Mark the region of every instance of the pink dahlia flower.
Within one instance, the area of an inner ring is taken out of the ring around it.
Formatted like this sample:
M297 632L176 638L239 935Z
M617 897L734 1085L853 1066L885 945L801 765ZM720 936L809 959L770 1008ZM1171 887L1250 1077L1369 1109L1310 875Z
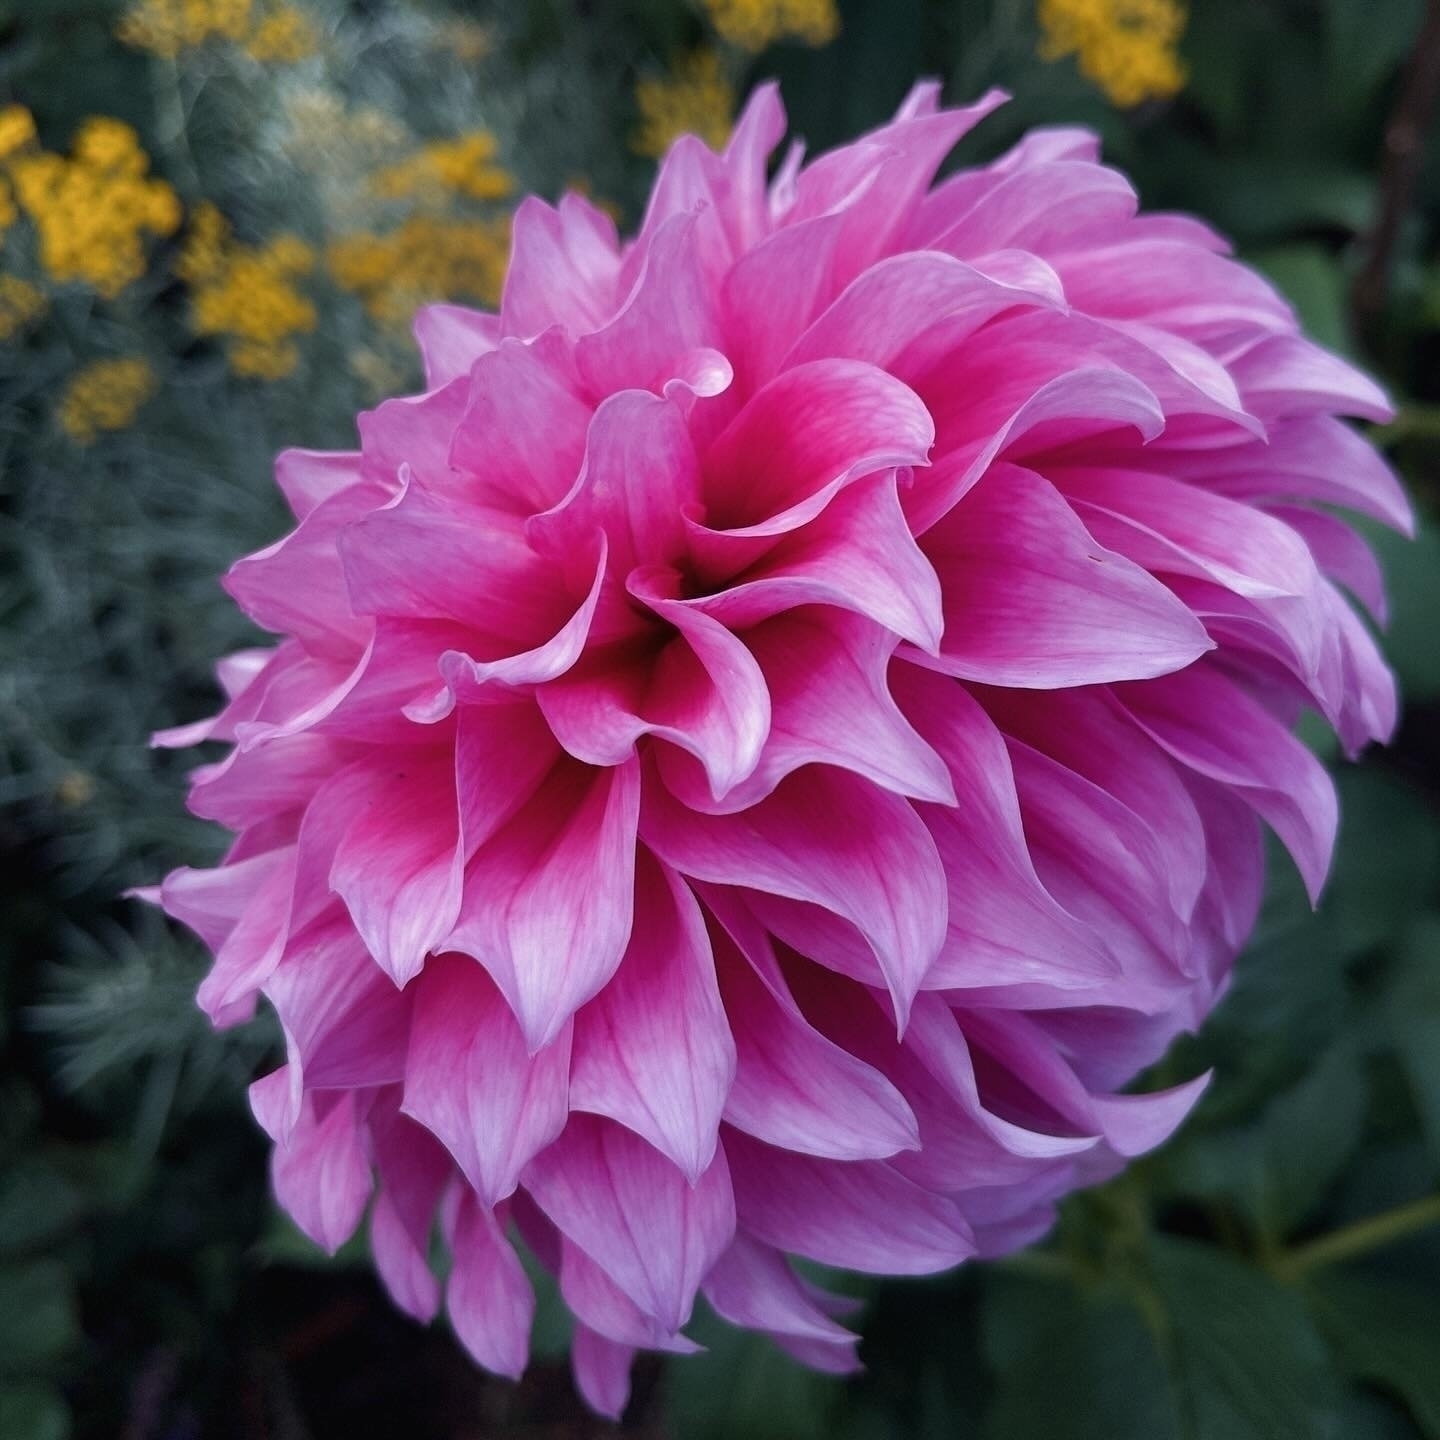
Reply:
M367 1219L376 1266L398 1305L425 1321L443 1305L474 1358L507 1377L525 1369L534 1298L518 1249L554 1275L575 1320L574 1373L595 1409L619 1412L636 1348L682 1351L696 1297L822 1370L852 1369L855 1340L790 1258L891 1275L931 1272L1033 1242L1051 1223L1057 1198L1164 1140L1195 1100L1204 1078L1162 1094L1116 1092L1214 1005L1257 915L1263 820L1288 847L1313 896L1324 880L1337 817L1331 782L1290 726L1305 705L1327 716L1350 751L1392 730L1393 681L1343 590L1382 613L1376 562L1334 506L1408 527L1403 493L1374 451L1337 416L1386 417L1387 401L1370 381L1300 336L1289 307L1194 219L1136 213L1136 195L1082 130L1038 130L993 164L934 179L950 148L1003 98L945 111L925 84L887 127L807 165L798 146L766 177L786 122L773 87L755 95L723 156L683 138L664 160L640 234L626 243L583 198L522 204L499 316L436 305L417 318L429 388L360 416L358 453L285 453L277 469L298 528L229 572L229 593L280 644L224 661L225 710L160 742L229 741L229 756L195 775L191 808L239 833L222 866L171 874L162 901L216 951L200 1002L218 1025L245 1019L263 994L283 1023L289 1062L252 1088L281 1203L316 1242L333 1249ZM443 1282L431 1265L437 1223L450 1255Z

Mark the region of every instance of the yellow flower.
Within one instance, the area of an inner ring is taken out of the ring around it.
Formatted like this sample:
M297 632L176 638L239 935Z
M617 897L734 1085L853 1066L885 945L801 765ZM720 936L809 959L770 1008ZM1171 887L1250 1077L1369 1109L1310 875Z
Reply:
M299 349L292 341L270 343L242 339L233 343L228 353L233 372L241 377L272 381L281 379L293 372L299 361Z
M315 54L319 40L312 22L298 6L283 2L259 12L254 0L136 0L123 17L116 33L124 43L170 59L218 40L241 45L252 58L263 63L291 64Z
M137 0L124 15L117 29L117 36L127 44L171 60L184 51L200 47L212 40L243 41L252 31L252 0Z
M331 274L340 287L358 296L371 316L384 324L407 324L418 305L436 300L470 300L487 305L498 301L509 250L509 220L448 219L427 214L411 216L403 225L388 234L357 233L340 239L329 248L327 259Z
M113 298L145 272L147 236L167 236L178 228L181 211L175 192L166 182L148 178L149 160L131 126L105 116L85 120L75 137L70 158L26 146L10 155L9 174L16 196L38 231L41 265L55 282L84 282L106 298Z
M780 39L794 39L815 47L826 45L839 33L840 21L834 0L703 0L711 20L722 39L755 54Z
M34 285L18 277L0 273L0 341L9 341L28 327L45 312L48 302L44 292Z
M224 262L224 250L230 229L220 210L210 201L201 201L192 210L190 223L174 269L181 279L192 286L213 279L220 271Z
M1043 32L1039 53L1043 59L1054 60L1074 53L1079 69L1119 107L1130 107L1149 99L1166 99L1182 90L1187 75L1176 50L1187 19L1184 0L1039 0L1039 18Z
M80 370L71 380L61 400L57 417L63 430L78 444L89 445L103 432L121 430L132 424L140 409L156 391L157 383L155 373L147 361L138 356L94 362Z
M514 177L502 167L493 163L498 149L495 136L486 130L467 132L451 141L433 142L408 159L377 171L371 181L371 188L381 197L439 200L448 195L459 195L482 201L498 201L512 193L515 187Z
M636 102L643 121L631 144L638 154L659 157L682 134L693 133L717 151L726 143L732 127L736 96L733 86L722 71L719 55L712 51L698 51L678 61L669 77L642 79L636 86Z
M259 22L243 46L253 59L263 63L294 64L316 54L319 41L315 28L306 15L292 5L281 5Z
M292 337L315 330L318 316L314 305L293 283L313 269L316 258L311 247L294 235L280 234L261 246L252 247L234 243L223 215L209 202L197 206L176 267L178 275L192 287L192 323L197 334L225 339L231 368L244 377L274 380L294 371L300 358Z
M36 138L36 129L32 115L27 109L19 105L9 105L0 110L0 160L32 144Z

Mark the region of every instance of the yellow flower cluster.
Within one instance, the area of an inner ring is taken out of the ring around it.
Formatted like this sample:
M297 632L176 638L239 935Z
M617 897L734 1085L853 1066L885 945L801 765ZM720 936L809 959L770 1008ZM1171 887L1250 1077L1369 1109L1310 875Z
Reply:
M694 133L717 151L728 139L732 126L736 99L734 88L722 68L718 53L701 50L679 60L668 77L646 78L637 83L635 95L642 122L631 143L638 154L660 157L681 134Z
M318 49L318 36L309 18L295 6L281 5L260 20L244 43L245 51L260 63L295 64L315 54Z
M200 47L213 40L243 41L253 29L252 0L139 0L123 16L117 30L118 37L127 44L173 60L182 51Z
M514 177L500 165L494 163L498 148L494 135L484 129L465 133L453 140L433 142L408 159L377 171L371 178L371 189L381 197L442 201L449 196L458 195L481 201L498 201L510 195L515 187Z
M177 267L177 274L192 287L192 321L197 334L226 338L229 362L236 375L274 381L294 371L300 356L293 337L316 329L317 313L313 304L293 283L315 267L313 249L293 235L283 234L256 248L233 241L227 223L215 207L204 201L196 209Z
M36 133L33 118L28 110L18 105L10 105L0 110L0 162L4 162L12 155L27 148L35 141ZM19 211L9 181L0 175L0 235L19 219Z
M287 155L303 168L327 176L338 168L375 163L378 158L395 154L408 143L409 133L401 122L377 107L347 108L338 96L323 87L290 90L281 99L287 128L283 144Z
M1188 17L1183 0L1039 0L1039 18L1043 33L1040 49L1041 58L1051 61L1074 53L1081 73L1102 89L1115 105L1128 108L1149 99L1166 99L1182 90L1187 75L1176 50Z
M28 327L44 313L47 307L47 296L38 287L16 276L0 273L0 341L9 341Z
M106 298L113 298L145 272L147 236L167 236L177 230L182 213L175 191L166 182L148 178L149 161L133 128L115 119L95 118L85 121L75 137L70 158L37 149L31 117L17 106L0 113L0 150L16 198L39 232L41 264L57 283L77 281L89 285Z
M781 39L793 39L818 47L830 43L840 31L840 20L834 0L704 0L711 21L721 38L754 54Z
M418 213L388 234L356 233L332 243L327 256L331 274L340 287L359 296L372 318L389 325L408 323L418 305L436 300L467 300L491 306L498 301L509 251L509 219L453 219Z
M102 432L120 430L129 427L140 409L155 392L157 384L155 373L147 361L137 356L93 362L76 373L64 393L58 411L58 420L63 430L77 443L88 446Z
M123 17L116 33L124 43L169 59L217 40L241 45L252 58L263 63L295 63L314 54L319 44L315 29L305 14L292 4L282 3L259 12L253 0L137 0Z

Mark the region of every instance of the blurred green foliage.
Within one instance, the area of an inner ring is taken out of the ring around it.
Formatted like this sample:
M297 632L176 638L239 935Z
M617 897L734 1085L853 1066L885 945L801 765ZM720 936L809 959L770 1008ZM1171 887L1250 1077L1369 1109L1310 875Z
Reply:
M729 84L779 75L796 130L818 149L882 119L918 73L940 74L955 99L1004 83L1016 100L966 144L967 157L993 153L1029 124L1091 124L1152 205L1203 213L1290 296L1319 340L1380 370L1400 404L1399 418L1377 436L1411 481L1424 528L1414 544L1377 532L1395 611L1387 642L1407 703L1396 745L1339 771L1344 823L1332 886L1316 913L1279 857L1260 929L1219 1012L1150 1077L1157 1083L1214 1067L1215 1083L1177 1140L1106 1187L1072 1198L1053 1239L1031 1253L933 1281L863 1284L866 1376L844 1384L804 1372L757 1339L699 1321L708 1354L667 1368L641 1366L629 1424L638 1433L682 1437L983 1437L988 1440L1440 1440L1440 430L1440 144L1430 144L1390 250L1382 305L1357 326L1354 290L1388 194L1378 161L1423 18L1424 0L1196 0L1180 48L1189 79L1177 97L1119 111L1070 59L1042 62L1036 7L1027 0L846 0L829 44L781 41L757 55L719 42L699 2L533 0L488 6L420 0L301 0L316 50L282 66L217 42L178 59L146 53L115 38L124 6L96 0L0 2L0 100L29 108L47 150L62 153L85 115L123 118L187 211L213 201L246 246L295 231L319 254L351 223L343 192L296 161L295 113L387 116L399 151L484 128L522 187L550 194L579 179L634 220L649 166L633 152L637 85L699 46L717 45ZM268 464L283 444L343 445L357 409L416 378L406 344L321 268L307 285L320 317L292 373L267 383L235 374L220 338L197 336L176 266L181 237L154 240L144 277L110 301L79 285L46 285L48 312L0 343L0 1173L0 1436L13 1440L83 1437L595 1434L563 1379L563 1322L542 1306L533 1376L517 1391L474 1375L444 1334L425 1335L387 1310L362 1268L321 1261L272 1214L242 1088L275 1054L267 1024L213 1036L189 1001L204 961L191 941L121 894L182 858L203 864L219 840L182 811L184 761L146 750L144 735L212 708L211 660L249 638L215 581L228 562L284 527ZM143 355L163 383L131 424L80 446L57 424L57 395L94 358ZM44 260L23 224L6 236L0 270L43 284Z

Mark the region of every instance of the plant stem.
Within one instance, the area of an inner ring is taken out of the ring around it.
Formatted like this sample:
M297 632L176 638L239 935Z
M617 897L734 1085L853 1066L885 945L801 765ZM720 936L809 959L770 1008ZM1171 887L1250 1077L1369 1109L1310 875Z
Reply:
M1386 126L1380 169L1380 193L1378 213L1363 246L1364 261L1350 294L1352 312L1360 334L1372 341L1386 307L1394 252L1421 171L1425 141L1440 95L1440 0L1429 0L1402 80L1400 96Z
M1313 1270L1357 1257L1440 1222L1440 1192L1330 1232L1277 1257L1275 1265L1282 1278L1293 1281Z

